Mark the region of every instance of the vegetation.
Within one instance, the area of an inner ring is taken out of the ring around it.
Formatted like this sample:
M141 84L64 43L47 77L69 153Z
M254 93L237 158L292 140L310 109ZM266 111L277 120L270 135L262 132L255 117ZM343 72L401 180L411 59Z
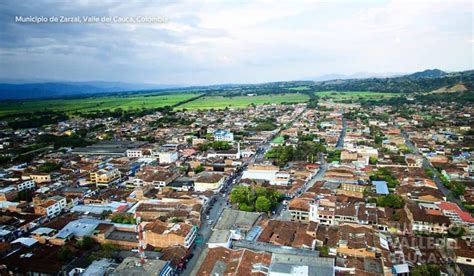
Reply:
M335 162L339 162L341 158L341 150L337 149L335 150L333 150L327 153L326 159L328 163Z
M244 186L237 186L231 191L230 195L230 199L232 203L238 204L240 210L252 212L253 211L264 212L268 212L277 206L278 202L282 199L281 195L274 190L270 188L266 188L261 186L250 187Z
M215 141L213 142L201 144L197 148L201 151L206 151L210 148L214 149L215 150L227 150L231 148L231 146L228 142L224 141Z
M335 101L358 100L372 100L377 101L394 97L400 95L397 93L378 92L362 91L324 91L322 92L316 92L314 93L317 97L322 98L332 99Z
M412 267L410 273L411 276L440 276L441 274L439 267L435 265L430 265L422 264L424 265L419 265L415 267Z
M39 166L38 170L43 173L50 173L61 168L61 165L53 162L47 162Z
M373 173L370 177L371 180L374 181L386 181L389 188L395 188L398 184L399 186L399 182L392 174L387 168L378 168L378 170L373 172Z
M92 141L87 141L84 137L77 134L74 134L69 136L65 135L63 136L59 136L48 134L43 134L45 135L40 135L37 140L37 142L42 144L51 145L56 149L63 147L81 147L86 146L92 144Z
M248 127L247 130L252 131L269 131L273 130L277 128L276 121L274 118L268 118L266 119L259 119L254 121L257 125L252 127Z
M323 144L309 141L304 141L298 143L295 147L291 145L287 146L278 146L271 149L265 154L266 158L274 159L277 165L281 167L285 166L289 161L303 161L314 162L317 158L319 154L327 151Z
M112 222L126 224L136 224L136 220L133 216L133 215L119 213L114 215L113 215L111 219Z
M106 243L101 245L101 249L99 251L95 251L89 256L89 260L91 261L100 259L105 258L112 258L112 253L118 249L113 245L109 243Z
M204 171L205 169L203 165L201 164L195 168L194 169L194 173L197 174Z
M87 250L91 249L93 245L96 242L90 237L86 236L79 240L77 241L76 246L81 249L83 250Z
M273 104L296 103L304 102L308 100L308 96L304 94L294 93L289 93L287 94L261 95L253 96L206 96L180 106L180 108L191 109L223 109L227 107L240 108L246 107L252 104L260 105L265 104Z
M392 208L397 209L403 208L405 204L405 201L401 196L393 194L391 194L384 196L380 196L376 198L376 202L378 206L383 207L388 207Z
M61 262L65 262L70 260L74 257L74 253L73 252L69 247L65 246L64 246L60 248L57 255L58 258Z
M155 109L159 107L172 106L184 101L200 96L203 94L193 93L154 94L149 94L133 95L99 96L80 98L51 99L20 101L6 101L0 104L0 117L7 116L12 116L22 114L32 114L29 116L37 116L34 115L45 111L60 114L86 114L101 111L122 109L120 110L130 110Z

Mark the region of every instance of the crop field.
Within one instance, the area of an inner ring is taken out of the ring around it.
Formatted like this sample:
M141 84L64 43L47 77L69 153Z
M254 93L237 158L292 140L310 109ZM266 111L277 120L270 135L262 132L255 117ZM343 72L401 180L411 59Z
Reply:
M246 107L253 103L257 105L266 104L296 103L305 102L310 98L306 95L297 93L290 93L288 94L276 94L270 95L248 96L222 97L224 96L206 96L185 104L176 108L197 109L222 109L226 107L230 107L239 108Z
M399 93L376 92L358 91L326 91L322 92L315 92L314 94L317 96L322 98L327 97L336 100L348 100L353 99L355 100L360 98L365 99L377 100L390 98L391 97L399 96L401 94Z
M62 111L70 113L78 111L86 113L98 110L112 110L117 108L121 108L125 110L129 109L156 108L175 104L201 95L197 93L175 93L177 94L155 95L135 95L113 96L103 96L69 99L35 100L6 102L0 103L0 116L41 111Z

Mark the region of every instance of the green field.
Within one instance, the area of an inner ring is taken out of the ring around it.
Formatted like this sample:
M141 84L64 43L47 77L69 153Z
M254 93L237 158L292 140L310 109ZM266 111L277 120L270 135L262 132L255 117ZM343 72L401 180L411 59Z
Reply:
M310 89L309 87L305 86L300 86L298 87L294 87L288 88L288 90L297 91L305 91Z
M239 108L246 107L253 103L257 105L266 104L294 103L306 102L309 98L307 95L295 93L290 94L275 94L271 95L249 96L237 96L233 97L213 96L206 96L180 106L177 108L196 109L221 109L227 107L232 107Z
M284 140L284 137L280 135L280 136L274 138L272 141L273 144L279 144L279 145L283 144Z
M344 100L357 99L359 98L376 100L385 99L392 97L398 96L401 94L399 93L376 92L358 91L342 91L344 92L336 91L326 91L322 92L315 92L314 94L319 97L327 97L336 100Z
M146 108L144 109L163 107L169 105L173 105L177 103L201 95L197 93L175 93L177 94L155 95L135 95L94 97L70 99L38 100L18 101L0 103L0 116L11 115L16 114L49 110L58 111L73 112L77 111L86 113L98 110L112 110L117 108L128 109L137 109Z

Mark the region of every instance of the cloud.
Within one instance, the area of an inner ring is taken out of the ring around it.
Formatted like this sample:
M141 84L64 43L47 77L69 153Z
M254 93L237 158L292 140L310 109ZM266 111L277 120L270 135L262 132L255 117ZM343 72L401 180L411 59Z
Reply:
M0 5L0 76L4 78L54 78L64 80L112 80L134 82L195 84L235 82L255 82L297 79L331 73L384 72L406 72L436 67L447 70L464 70L473 68L472 43L472 5L470 1L284 1L220 2L214 1L192 2L112 1L8 1ZM13 22L15 15L49 16L58 15L81 16L85 15L106 16L158 16L168 19L168 23L160 24L21 24Z

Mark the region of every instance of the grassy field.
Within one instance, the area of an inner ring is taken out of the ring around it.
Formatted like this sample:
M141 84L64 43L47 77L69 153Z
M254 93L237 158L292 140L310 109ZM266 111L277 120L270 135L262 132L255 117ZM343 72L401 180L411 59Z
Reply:
M156 108L174 104L200 95L196 93L176 93L178 94L156 95L137 95L115 96L93 97L74 99L35 100L8 102L0 103L0 116L10 115L14 114L49 110L71 112L77 111L86 113L97 110L103 110L120 108L127 109Z
M257 105L272 103L278 104L281 103L296 103L308 101L309 97L307 95L295 93L289 94L277 94L271 95L249 96L224 97L222 96L206 96L180 106L177 108L196 109L221 109L227 107L233 107L237 108L246 107L253 103Z
M314 94L319 97L328 97L337 101L338 100L345 100L356 99L360 98L376 100L379 99L384 99L400 95L400 93L394 93L378 92L356 91L346 91L342 92L336 91L325 91L323 92L315 92Z
M288 90L297 91L305 91L310 89L309 87L305 86L300 86L298 87L294 87L288 88Z

